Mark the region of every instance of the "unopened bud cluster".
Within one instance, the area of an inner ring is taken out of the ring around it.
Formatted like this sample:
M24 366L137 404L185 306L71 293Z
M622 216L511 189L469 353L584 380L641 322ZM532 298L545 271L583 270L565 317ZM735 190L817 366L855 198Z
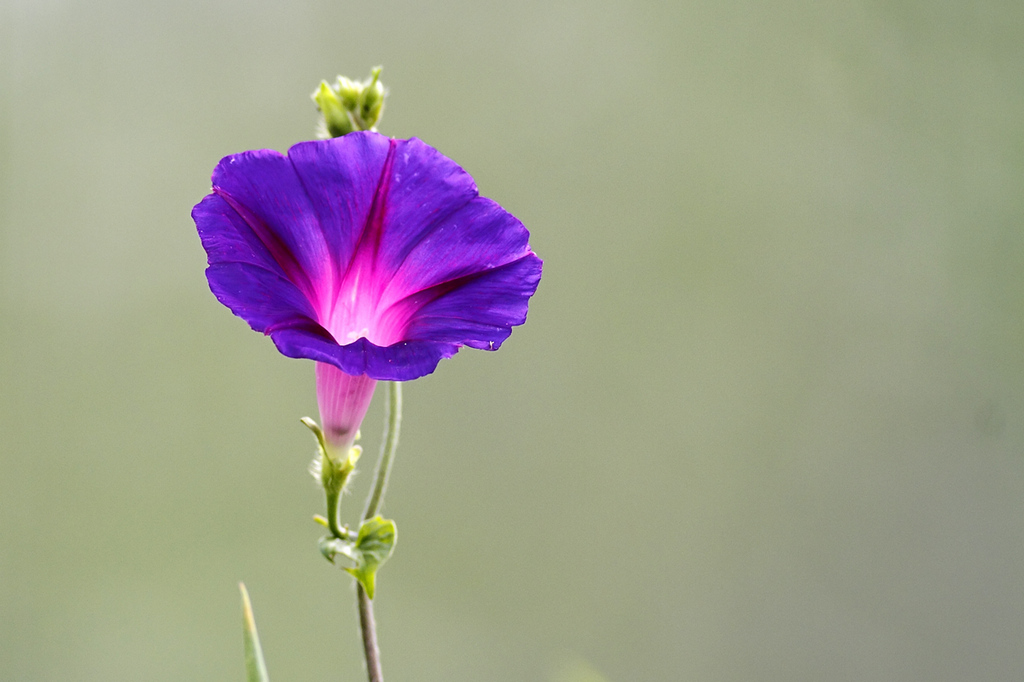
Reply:
M322 116L321 136L327 138L339 137L354 131L375 130L383 112L386 90L379 79L382 67L375 67L371 72L370 77L363 81L354 81L342 76L338 76L336 83L332 85L323 80L312 96Z

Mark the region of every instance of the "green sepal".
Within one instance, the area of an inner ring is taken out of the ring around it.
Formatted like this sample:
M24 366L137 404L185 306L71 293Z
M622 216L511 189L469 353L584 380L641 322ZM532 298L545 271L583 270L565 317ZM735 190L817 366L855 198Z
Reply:
M269 678L257 631L250 600L244 583L239 583L242 600L243 614L243 627L246 675L247 682L269 682Z
M378 569L392 555L397 538L397 529L395 523L378 515L362 523L355 543L348 545L352 553L347 555L358 563L355 567L344 569L360 582L371 600L375 596L375 576Z
M324 433L316 421L308 417L303 417L299 421L310 430L314 435L317 441L321 453L326 452L327 446Z
M343 457L338 457L339 453L326 442L325 436L321 428L315 421L308 417L303 417L300 421L313 433L317 441L318 449L318 456L311 464L310 470L314 477L318 478L328 494L334 493L340 495L349 476L354 470L363 450L360 445L352 445Z

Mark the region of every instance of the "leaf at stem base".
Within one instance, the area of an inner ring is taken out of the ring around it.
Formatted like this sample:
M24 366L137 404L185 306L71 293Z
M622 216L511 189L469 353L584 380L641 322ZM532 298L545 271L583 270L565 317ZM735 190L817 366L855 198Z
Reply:
M363 521L356 540L352 547L351 557L358 564L354 567L344 569L361 583L370 599L375 597L375 576L378 569L392 555L397 538L397 530L394 522L378 516Z

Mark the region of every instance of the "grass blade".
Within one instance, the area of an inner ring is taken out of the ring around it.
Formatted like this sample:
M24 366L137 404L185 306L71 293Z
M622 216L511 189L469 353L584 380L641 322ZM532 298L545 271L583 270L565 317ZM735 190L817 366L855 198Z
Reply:
M245 662L248 682L269 682L269 679L248 593L243 582L239 584L242 599L244 634Z

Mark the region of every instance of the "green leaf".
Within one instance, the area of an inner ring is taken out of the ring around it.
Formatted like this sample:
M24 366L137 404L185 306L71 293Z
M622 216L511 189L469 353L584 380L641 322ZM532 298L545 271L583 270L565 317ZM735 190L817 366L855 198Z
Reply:
M269 679L255 623L249 596L243 582L239 584L242 599L245 660L248 682L269 682Z
M321 537L318 544L320 551L327 560L333 563L336 555L340 554L355 559L352 547L352 543L328 535Z
M363 586L370 599L374 599L375 589L375 576L378 569L392 554L397 538L397 530L394 521L384 519L378 515L362 523L355 543L349 547L351 553L345 552L358 564L353 568L344 568L347 572L354 576Z

